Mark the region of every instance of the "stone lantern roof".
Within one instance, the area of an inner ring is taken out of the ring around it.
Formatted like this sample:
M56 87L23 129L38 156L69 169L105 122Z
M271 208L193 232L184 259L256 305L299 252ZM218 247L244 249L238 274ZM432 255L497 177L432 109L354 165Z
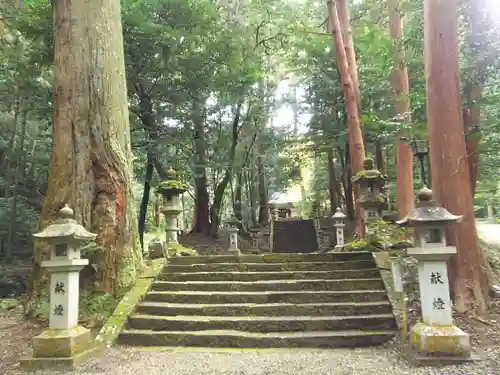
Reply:
M417 194L417 202L414 209L410 212L406 218L396 222L398 225L411 227L426 226L437 226L459 222L463 218L463 214L458 216L451 213L444 208L437 205L433 199L433 194L431 190L424 186Z
M339 207L336 209L336 213L331 217L335 220L344 220L347 216L343 213L342 212L340 208Z
M378 170L374 168L374 163L373 159L369 158L365 158L363 165L363 170L359 171L353 178L352 176L352 182L362 185L367 184L374 184L380 187L384 186L386 182L386 177Z
M180 194L184 193L187 189L185 184L177 179L177 173L174 169L170 168L166 173L166 180L161 181L157 189L157 192L164 195Z
M238 224L240 224L240 222L236 217L235 215L232 215L230 219L225 221L226 224L231 227L237 227Z
M44 240L50 240L66 238L83 241L94 240L97 235L88 231L80 224L73 219L74 213L72 209L66 204L59 212L59 218L53 223L45 228L42 232L34 234L32 235L36 238Z

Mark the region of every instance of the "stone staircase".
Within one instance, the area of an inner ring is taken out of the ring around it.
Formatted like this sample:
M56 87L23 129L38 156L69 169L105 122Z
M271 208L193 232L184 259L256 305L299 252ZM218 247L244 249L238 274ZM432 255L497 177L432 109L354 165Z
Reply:
M315 226L313 220L289 219L277 220L274 222L273 237L273 253L296 253L300 250L310 252L318 251L318 240Z
M162 274L130 317L127 328L120 334L118 342L125 345L138 346L177 346L243 348L274 348L297 347L322 348L367 346L385 343L397 333L397 327L381 276L370 252L347 253L323 254L269 254L261 255L178 257L170 259Z

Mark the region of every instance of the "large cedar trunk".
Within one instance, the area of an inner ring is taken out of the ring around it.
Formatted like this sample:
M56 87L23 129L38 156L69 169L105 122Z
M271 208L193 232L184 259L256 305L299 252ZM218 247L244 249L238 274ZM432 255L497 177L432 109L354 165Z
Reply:
M347 110L347 116L349 139L350 164L354 175L363 170L363 165L365 152L356 97L356 93L354 88L344 47L336 5L335 1L329 0L327 2L333 41L335 46L337 63L340 76L341 83L344 89L344 98ZM356 233L363 238L364 235L364 216L363 211L359 203L360 194L358 184L354 188L354 193L356 200L355 208L356 214Z
M403 18L400 6L400 0L388 0L389 14L389 26L391 38L393 39L395 48L392 82L398 119L403 125L399 133L399 139L397 140L396 157L396 205L399 218L404 218L409 213L413 206L413 161L411 148L407 140L402 140L401 138L411 139L411 132L409 128L411 124L411 113L408 71L406 63L406 59L403 41Z
M469 173L461 107L458 57L457 22L456 0L441 1L425 0L424 7L424 25L425 61L427 89L427 112L430 140L432 175L435 199L452 213L464 215L462 222L454 226L449 239L452 243L456 239L457 255L451 265L451 275L457 311L464 312L476 309L480 312L486 311L487 303L489 267L483 252L479 246L475 223L472 196L469 181Z
M53 0L55 27L55 51L53 113L53 142L48 190L45 197L40 222L40 230L56 219L60 208L66 203L74 209L75 219L89 230L97 234L96 240L98 248L92 261L95 271L92 278L94 290L116 295L134 282L142 261L140 248L137 244L137 216L132 188L132 159L126 90L120 0L87 0L73 1ZM35 249L31 289L31 302L35 302L42 293L47 282L46 274L40 264L48 257L49 247L37 242Z

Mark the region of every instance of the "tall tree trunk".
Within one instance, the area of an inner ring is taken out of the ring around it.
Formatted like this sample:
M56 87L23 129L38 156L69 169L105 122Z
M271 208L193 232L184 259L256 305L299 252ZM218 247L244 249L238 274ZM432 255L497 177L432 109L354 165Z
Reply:
M147 151L146 171L144 183L143 194L140 205L138 225L139 239L143 255L145 251L144 244L144 234L146 226L147 216L147 209L149 204L150 196L151 183L153 176L154 168L153 159L153 155L151 151Z
M17 154L17 159L14 174L14 186L13 184L10 212L10 219L8 229L7 243L5 255L5 259L6 263L10 263L12 259L17 219L17 215L18 191L21 175L24 171L24 161L26 157L26 154L24 150L24 146L26 137L27 112L24 112L22 116L21 131Z
M216 236L220 225L220 212L222 205L225 191L228 185L232 180L232 173L238 140L241 111L243 103L241 102L237 105L232 125L232 141L229 153L229 165L226 170L222 179L217 185L215 189L213 203L210 208L210 236Z
M424 0L424 50L427 92L427 115L430 139L430 155L434 194L437 201L452 213L464 215L462 222L454 226L450 240L456 240L457 255L451 263L456 309L461 312L471 311L477 308L480 312L485 312L487 305L489 266L478 243L471 190L469 183L469 173L461 107L460 86L456 0Z
M50 176L40 221L40 230L58 217L58 212L66 202L75 210L75 219L89 230L97 234L96 242L98 249L92 262L96 270L92 280L95 290L117 295L134 282L142 261L140 249L137 243L137 219L132 184L132 158L126 89L120 0L85 0L75 1L53 0L55 27L55 49L52 150ZM40 264L48 257L49 247L40 243L36 243L31 288L32 301L41 295L47 282L46 274Z
M266 181L265 168L262 155L260 153L257 157L258 186L259 206L259 213L258 218L259 226L263 227L268 225L269 219L268 194L267 184Z
M389 31L395 47L393 71L392 76L392 84L394 93L396 109L398 119L402 124L397 142L396 155L396 205L399 218L404 218L409 213L413 206L413 166L412 151L408 141L400 138L410 139L411 135L411 113L408 71L406 61L403 39L403 17L400 5L400 0L388 0L389 16Z
M355 220L354 195L353 191L352 176L352 172L349 160L350 160L349 153L349 144L346 144L345 159L340 159L343 160L343 168L345 177L344 180L345 181L344 186L345 196L346 210L346 214L349 220Z
M331 215L335 214L337 207L339 207L339 196L337 188L338 186L335 168L334 157L334 152L333 148L328 148L327 151L328 167L329 181L328 188L329 186L330 208Z
M464 89L466 108L463 113L467 153L469 168L469 175L471 188L471 192L474 196L476 189L479 159L480 155L479 146L482 136L480 129L481 113L481 104L484 84L486 77L486 71L488 64L487 52L489 47L487 35L491 32L491 24L489 19L487 1L483 0L468 0L469 7L468 11L469 21L469 28L468 43L471 55L470 67L468 73Z
M210 229L209 196L207 184L206 161L205 127L204 124L205 120L204 111L204 102L198 99L193 103L192 116L193 120L194 142L195 153L194 158L194 170L195 200L193 220L193 232L199 233L210 234Z
M347 117L349 137L350 157L351 168L354 175L363 170L363 165L365 154L363 139L359 117L359 113L356 99L356 95L349 70L348 61L346 55L342 38L338 14L334 0L327 0L329 18L331 23L332 31L332 36L336 51L337 64L339 71L341 83L344 89L345 104L347 109ZM356 232L359 236L364 237L364 216L362 208L359 203L360 194L358 185L355 185L354 190L356 201L355 205L356 217Z
M242 189L243 177L243 173L241 170L237 173L235 181L234 198L233 208L234 214L237 219L240 223L243 219L242 210Z
M361 98L359 82L357 65L351 26L348 4L348 0L335 0L337 4L337 10L340 24L340 28L342 32L342 37L345 53L347 59L349 72L351 77L353 89L358 109L358 113L361 113Z
M385 174L384 151L383 153L383 151L382 142L380 138L377 138L375 142L375 163L377 168L381 173Z

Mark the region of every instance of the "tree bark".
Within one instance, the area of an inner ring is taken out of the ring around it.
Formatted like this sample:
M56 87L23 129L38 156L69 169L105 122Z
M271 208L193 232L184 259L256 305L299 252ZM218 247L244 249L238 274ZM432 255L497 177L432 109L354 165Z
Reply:
M427 115L430 139L430 157L434 194L437 201L452 213L464 215L462 222L454 226L450 238L451 242L456 240L457 254L453 262L451 273L456 307L459 312L471 311L477 309L480 313L486 311L489 279L487 260L478 243L471 190L469 183L469 173L461 107L460 86L456 0L446 0L440 1L424 0L424 51L427 91Z
M328 148L327 151L328 166L329 180L329 185L330 209L331 215L335 214L337 207L339 207L339 196L337 186L338 188L334 159L334 153L333 148Z
M265 168L262 155L260 153L257 157L258 186L259 206L259 211L258 218L259 226L263 227L268 225L269 219L268 194L268 190L266 182Z
M14 174L14 183L12 191L10 214L10 219L8 229L7 244L5 254L5 262L9 264L12 260L16 226L17 220L17 206L19 194L18 190L20 181L21 173L24 173L24 165L26 154L24 150L24 146L26 137L27 113L26 111L22 114L21 131L17 154L17 159Z
M192 232L210 234L209 195L207 185L206 160L206 153L204 117L204 101L197 99L193 104L192 115L193 119L194 145L195 150L194 161L194 170L195 200L193 220L194 220Z
M76 220L89 230L97 234L95 258L91 260L95 270L92 279L94 290L118 295L134 282L142 262L140 248L137 243L137 215L132 187L132 158L126 89L120 0L85 0L75 1L53 0L55 27L55 49L53 113L53 142L49 183L40 220L40 229L44 228L57 217L62 206L67 202L74 210ZM41 295L47 282L46 274L40 264L48 257L49 247L38 242L35 251L31 290L32 301Z
M349 72L351 77L354 92L358 109L358 113L361 113L361 98L355 51L350 20L349 9L347 0L335 0L337 4L337 8L341 32L342 30L342 38L344 45L345 54L347 59Z
M143 255L145 251L144 244L144 233L146 228L147 214L148 205L149 205L151 185L154 170L153 155L151 151L147 151L146 171L144 183L143 194L141 201L139 213L138 226L139 238Z
M344 90L344 99L347 110L347 116L350 160L353 176L362 170L365 156L365 152L357 103L356 98L356 94L350 72L347 58L342 37L338 13L335 1L329 0L327 2L333 42L335 46L337 63L341 82ZM355 206L356 216L356 232L360 237L364 237L364 216L362 208L359 203L360 192L357 184L354 188L354 193L356 200Z
M403 41L403 17L400 6L400 0L388 0L389 16L389 31L395 47L392 81L397 116L402 125L397 142L396 155L396 206L398 213L400 219L405 218L412 208L414 200L413 195L413 157L411 148L407 140L400 139L402 138L411 139L411 114L409 84L408 72Z

